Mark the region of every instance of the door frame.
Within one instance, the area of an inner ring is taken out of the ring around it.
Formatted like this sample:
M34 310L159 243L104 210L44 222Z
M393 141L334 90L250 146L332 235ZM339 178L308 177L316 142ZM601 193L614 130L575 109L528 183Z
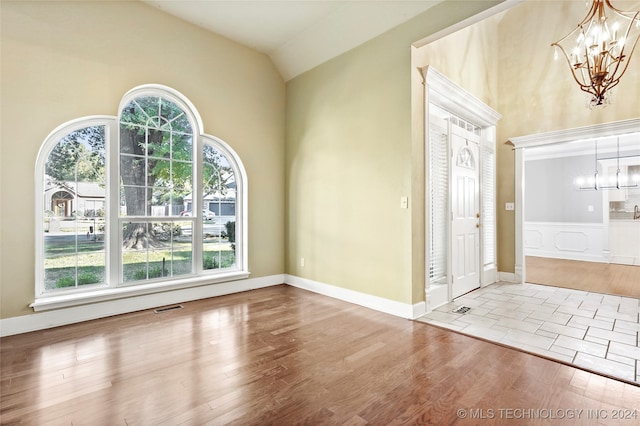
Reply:
M427 147L430 128L429 105L435 105L481 128L480 147L481 152L484 146L489 146L493 148L495 161L496 125L501 115L479 99L451 81L432 66L427 66L419 69L422 77L424 88L424 123L423 142ZM430 285L429 272L429 266L430 262L428 245L429 239L429 224L431 220L429 216L429 199L428 194L425 198L425 215L426 219L425 234L425 298L426 304L425 309L427 313L440 306L452 300L452 284L451 275L449 270L447 285ZM485 267L483 259L482 241L481 239L480 272L480 286L484 286L497 281L497 262ZM429 161L428 156L428 149L425 149L425 176L428 176ZM429 183L425 178L425 193L428 193ZM483 173L481 169L480 174L480 188L482 188ZM451 233L449 232L448 251L451 246ZM493 242L495 248L495 233L494 231ZM483 195L481 190L481 201Z
M524 248L524 200L525 186L524 173L525 153L527 148L537 147L585 139L602 138L640 131L640 118L626 120L547 132L509 138L508 142L514 146L515 156L515 258L514 273L516 282L524 283L526 279L526 274Z

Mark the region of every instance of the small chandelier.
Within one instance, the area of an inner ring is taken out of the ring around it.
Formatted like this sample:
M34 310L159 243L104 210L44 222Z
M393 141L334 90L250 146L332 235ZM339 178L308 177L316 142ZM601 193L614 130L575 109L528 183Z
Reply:
M609 103L608 95L610 90L618 84L620 79L628 67L630 59L640 37L640 11L634 12L626 12L615 8L609 0L591 0L591 6L587 15L572 32L551 45L559 48L565 56L575 80L583 91L590 95L590 106L597 106ZM557 60L558 48L554 55Z

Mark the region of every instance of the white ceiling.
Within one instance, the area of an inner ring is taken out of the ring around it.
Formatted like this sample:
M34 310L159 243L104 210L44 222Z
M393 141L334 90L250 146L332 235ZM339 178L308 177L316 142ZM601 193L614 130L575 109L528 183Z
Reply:
M269 55L286 81L405 22L444 0L279 0L141 0L173 15Z

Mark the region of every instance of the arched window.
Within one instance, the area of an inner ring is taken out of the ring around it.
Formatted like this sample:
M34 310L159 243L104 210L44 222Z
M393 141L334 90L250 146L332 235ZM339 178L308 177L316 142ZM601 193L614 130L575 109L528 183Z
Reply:
M69 306L73 300L85 303L92 298L91 290L99 290L101 300L123 296L230 280L248 276L246 220L246 174L236 153L222 140L204 134L199 116L192 104L181 94L165 86L147 85L130 90L123 98L117 116L85 117L64 124L50 134L41 148L36 166L37 189L36 300L32 305L36 310L48 308L51 296L56 296L57 306L69 294Z
M473 154L471 150L467 147L463 146L458 152L456 159L456 164L461 167L465 167L466 168L475 170L475 159Z
M57 129L51 134L43 146L37 172L43 187L39 198L41 205L37 213L40 218L38 222L42 227L36 247L40 249L39 276L41 294L61 289L75 289L106 282L106 256L104 240L106 189L106 120L91 118L70 123ZM47 151L45 158L42 151Z

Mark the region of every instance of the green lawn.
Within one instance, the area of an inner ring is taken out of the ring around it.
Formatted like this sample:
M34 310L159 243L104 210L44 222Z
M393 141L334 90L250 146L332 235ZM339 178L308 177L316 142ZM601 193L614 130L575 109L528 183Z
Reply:
M72 235L55 238L48 237L45 241L45 288L50 289L75 285L76 267L79 285L87 285L105 282L105 260L104 243L89 241L78 237L76 257L76 240ZM123 252L123 281L128 282L161 277L187 275L192 273L192 242L174 242L173 247L169 244L149 250L127 250ZM220 239L210 239L204 243L204 269L213 269L231 267L235 261L235 253L232 249L230 243ZM165 262L163 271L163 257Z

